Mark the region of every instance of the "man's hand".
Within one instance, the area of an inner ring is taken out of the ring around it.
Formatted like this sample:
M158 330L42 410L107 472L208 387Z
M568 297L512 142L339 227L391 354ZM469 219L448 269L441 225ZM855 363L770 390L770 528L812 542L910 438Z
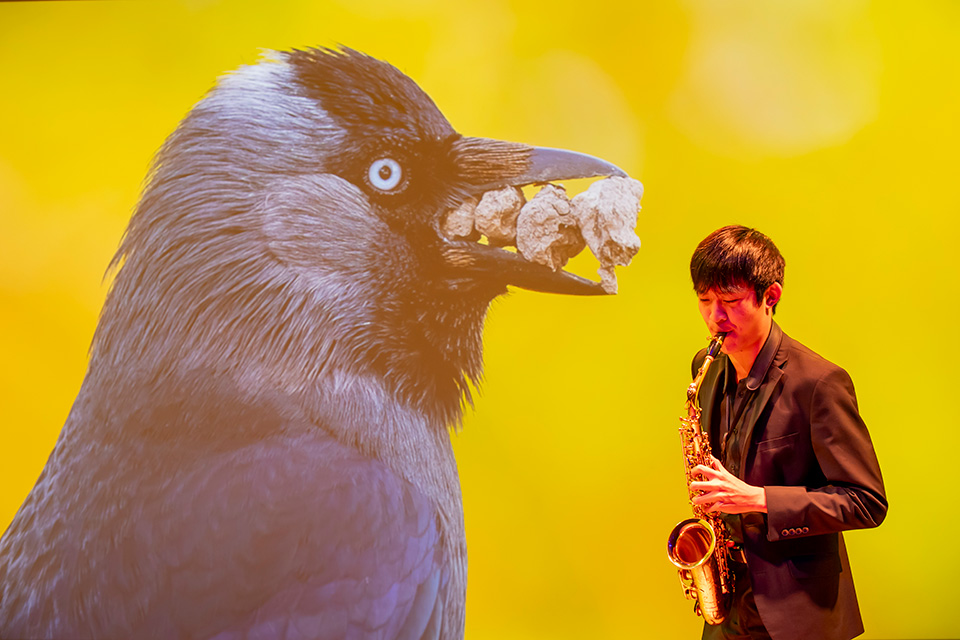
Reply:
M704 480L690 482L690 488L693 493L703 492L691 498L694 504L704 506L707 512L720 512L730 514L738 514L750 512L767 512L765 492L763 488L749 485L726 470L716 458L711 457L711 466L697 465L694 469Z

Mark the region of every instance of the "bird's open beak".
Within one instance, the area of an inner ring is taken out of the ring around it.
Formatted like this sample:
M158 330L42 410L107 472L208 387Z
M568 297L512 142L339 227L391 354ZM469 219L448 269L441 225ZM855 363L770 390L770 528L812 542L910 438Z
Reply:
M470 186L471 195L479 195L487 191L501 188L572 179L599 177L627 177L626 173L611 163L595 157L566 150L531 146L481 138L462 138L453 145L463 182ZM461 274L488 279L505 279L507 284L534 291L578 295L607 295L600 284L562 270L554 271L548 267L525 260L519 254L482 244L463 240L447 240L444 247L444 260Z
M528 158L529 164L525 171L512 179L508 178L505 184L486 184L484 191L510 185L516 186L572 179L599 177L627 177L626 173L616 166L604 160L586 154L560 149L541 147L528 147L530 151Z

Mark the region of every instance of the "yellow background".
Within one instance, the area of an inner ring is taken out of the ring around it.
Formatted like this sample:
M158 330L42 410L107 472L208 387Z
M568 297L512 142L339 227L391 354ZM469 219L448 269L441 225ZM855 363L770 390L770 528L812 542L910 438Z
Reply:
M520 291L492 305L486 329L486 382L455 443L462 476L470 559L466 633L471 638L693 638L699 629L664 553L667 533L687 513L676 432L692 354L706 342L687 273L690 252L703 235L733 221L757 227L773 237L787 258L786 290L777 318L787 332L850 371L883 468L892 509L881 528L847 535L868 638L960 637L956 600L957 463L958 231L957 149L960 144L960 2L653 0L614 3L474 1L456 4L442 0L242 3L190 1L0 3L0 527L6 526L38 475L83 378L88 347L105 291L101 279L128 219L152 154L221 72L256 61L262 49L343 43L389 61L418 81L462 133L581 150L617 163L647 186L638 230L644 244L632 267L620 271L620 295L606 300L557 297ZM596 265L584 257L571 268L591 276Z

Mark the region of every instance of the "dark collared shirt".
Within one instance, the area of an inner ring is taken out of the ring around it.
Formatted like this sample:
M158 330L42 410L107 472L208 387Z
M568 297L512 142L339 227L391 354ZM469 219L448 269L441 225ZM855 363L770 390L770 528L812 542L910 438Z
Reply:
M755 360L747 377L737 382L734 365L728 357L725 362L723 392L720 401L721 449L721 461L725 468L737 477L742 479L742 471L740 467L743 447L750 444L741 442L743 416L747 413L747 409L768 372L780 345L782 332L777 324L773 321L769 334ZM738 544L743 542L740 517L736 516L725 516L732 539Z

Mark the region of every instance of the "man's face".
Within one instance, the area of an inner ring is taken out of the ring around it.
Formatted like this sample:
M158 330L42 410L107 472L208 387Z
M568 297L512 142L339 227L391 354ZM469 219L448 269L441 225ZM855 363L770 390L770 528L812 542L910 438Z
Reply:
M700 312L711 334L727 332L722 351L728 354L751 352L755 355L760 349L769 332L772 320L772 307L779 300L781 289L778 283L768 289L760 303L757 302L755 291L751 287L739 286L734 289L722 291L714 288L698 295Z

